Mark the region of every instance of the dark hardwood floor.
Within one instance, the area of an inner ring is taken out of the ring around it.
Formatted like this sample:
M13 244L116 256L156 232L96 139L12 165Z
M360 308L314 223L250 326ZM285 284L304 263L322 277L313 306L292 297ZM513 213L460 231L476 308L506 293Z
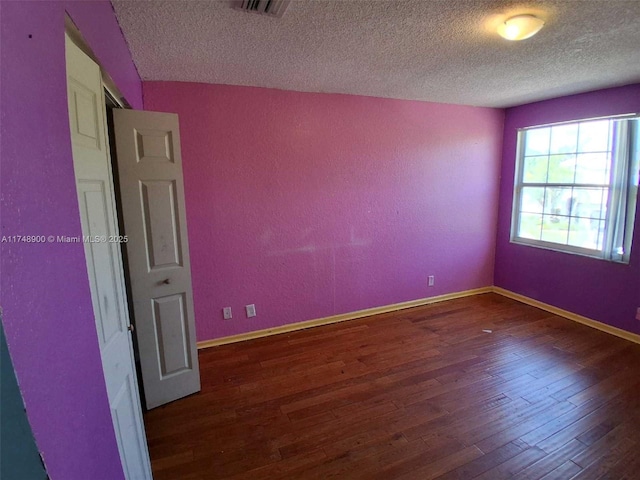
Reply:
M485 294L292 333L207 349L200 352L202 392L144 414L155 479L393 479L640 479L640 346L494 294Z

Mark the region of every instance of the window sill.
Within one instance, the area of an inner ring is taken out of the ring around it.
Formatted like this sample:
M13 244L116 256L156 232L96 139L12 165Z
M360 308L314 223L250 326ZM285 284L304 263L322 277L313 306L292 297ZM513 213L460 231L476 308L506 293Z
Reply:
M545 250L562 254L566 254L584 257L605 262L614 264L627 265L629 264L629 259L625 258L620 260L613 260L604 258L602 252L584 249L580 249L579 247L565 249L561 248L556 244L546 242L529 240L524 238L517 237L510 239L510 243L513 244Z

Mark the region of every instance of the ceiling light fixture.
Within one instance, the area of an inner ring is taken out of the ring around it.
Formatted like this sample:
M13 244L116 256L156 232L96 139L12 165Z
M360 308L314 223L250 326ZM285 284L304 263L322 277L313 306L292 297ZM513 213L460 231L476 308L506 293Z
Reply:
M544 21L536 16L527 14L523 14L509 18L499 25L497 30L499 35L508 40L517 41L529 38L536 34L544 25Z

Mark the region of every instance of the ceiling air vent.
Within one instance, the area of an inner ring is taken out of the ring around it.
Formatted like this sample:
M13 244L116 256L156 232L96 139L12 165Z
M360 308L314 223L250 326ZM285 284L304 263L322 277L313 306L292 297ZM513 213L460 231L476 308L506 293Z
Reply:
M238 0L236 8L247 12L251 12L274 17L282 17L291 0Z

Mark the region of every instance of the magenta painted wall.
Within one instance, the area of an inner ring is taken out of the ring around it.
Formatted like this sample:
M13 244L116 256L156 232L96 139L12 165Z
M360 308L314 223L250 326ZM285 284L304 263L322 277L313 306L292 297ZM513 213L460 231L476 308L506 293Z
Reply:
M0 289L4 328L31 426L52 480L122 479L123 475L111 422L93 315L83 248L81 244L18 244L2 243L1 248L1 278ZM141 85L109 2L2 2L0 6L1 36L0 119L1 190L2 202L1 235L81 235L69 134L66 92L64 37L64 13L66 8L104 65L133 105L142 107Z
M629 265L618 264L590 258L513 244L509 242L513 192L516 144L516 129L529 126L640 111L640 84L604 90L535 103L508 109L505 120L503 160L500 190L500 205L495 272L495 285L631 332L640 333L640 322L634 319L636 307L640 306L640 220L636 214L634 241Z
M143 86L146 109L179 113L180 117L186 202L198 340L204 340L420 298L492 285L503 114L501 110L342 95L302 93L256 88L165 82L145 82ZM247 320L243 306L255 302L258 316ZM221 308L232 306L234 320L222 320ZM436 287L427 288L427 275L436 275Z

